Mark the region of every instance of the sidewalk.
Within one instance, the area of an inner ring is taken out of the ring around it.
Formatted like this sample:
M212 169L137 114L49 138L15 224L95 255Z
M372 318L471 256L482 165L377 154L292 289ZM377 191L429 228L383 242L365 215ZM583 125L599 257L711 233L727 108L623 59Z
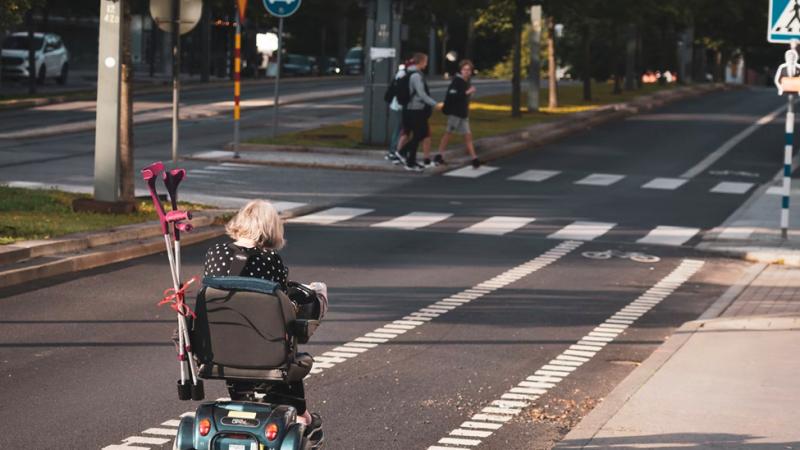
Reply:
M739 285L732 287L699 320L687 323L630 375L596 408L557 445L556 449L715 448L752 449L800 449L800 381L800 268L759 264L754 265Z

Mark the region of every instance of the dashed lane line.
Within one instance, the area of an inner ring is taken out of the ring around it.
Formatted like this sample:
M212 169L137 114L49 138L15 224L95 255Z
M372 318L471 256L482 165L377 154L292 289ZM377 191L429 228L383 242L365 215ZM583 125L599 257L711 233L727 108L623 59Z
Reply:
M583 364L587 362L611 342L631 324L670 295L687 281L704 265L703 261L685 259L678 267L631 303L620 310L549 362L492 402L437 442L436 445L429 446L426 450L466 450L478 446L506 423L564 379ZM475 426L486 423L486 427ZM480 432L476 434L476 428L480 428Z

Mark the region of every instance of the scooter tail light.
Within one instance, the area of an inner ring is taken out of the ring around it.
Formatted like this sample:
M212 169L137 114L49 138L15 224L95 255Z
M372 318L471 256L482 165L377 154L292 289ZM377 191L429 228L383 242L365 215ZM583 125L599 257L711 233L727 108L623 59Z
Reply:
M278 428L277 424L273 423L269 423L265 428L265 432L266 436L269 441L272 441L276 439L278 435Z
M199 424L199 431L201 436L207 436L209 433L211 428L211 424L209 419L202 419Z

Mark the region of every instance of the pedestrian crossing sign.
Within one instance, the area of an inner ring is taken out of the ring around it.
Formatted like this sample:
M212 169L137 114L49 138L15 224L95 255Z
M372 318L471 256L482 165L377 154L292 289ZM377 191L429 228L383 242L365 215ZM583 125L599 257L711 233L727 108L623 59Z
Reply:
M800 40L800 0L770 0L769 13L768 41L772 43L789 43L794 39Z

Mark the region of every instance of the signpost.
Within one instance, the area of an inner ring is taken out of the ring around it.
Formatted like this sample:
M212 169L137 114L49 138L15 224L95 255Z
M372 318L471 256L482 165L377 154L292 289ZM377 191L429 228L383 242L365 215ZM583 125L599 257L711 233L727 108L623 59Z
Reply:
M363 121L362 138L364 143L386 145L391 135L388 131L398 125L394 123L395 118L389 116L387 105L383 97L397 69L400 58L400 37L403 6L403 2L399 0L370 0L367 4L367 17L365 43L365 62L364 66L365 82L362 113ZM435 62L435 57L431 55L428 61Z
M785 63L780 65L775 75L775 81L779 95L787 94L788 107L786 116L784 158L784 172L782 192L781 217L780 222L782 239L788 239L789 213L794 137L794 108L795 96L800 90L800 67L798 63L799 58L796 49L800 35L800 0L770 0L768 20L768 41L774 43L790 43L790 48L785 54Z
M266 10L272 15L279 18L278 42L277 57L277 66L274 93L272 138L276 137L278 126L279 90L282 52L283 30L283 19L292 15L299 9L302 0L262 0Z
M98 81L96 119L95 160L94 171L94 196L97 201L114 202L119 200L120 157L119 152L120 110L120 100L119 96L121 71L120 66L121 53L120 36L121 8L118 0L102 0L100 4L98 67Z
M173 163L177 164L178 146L179 98L180 62L180 35L187 33L195 27L202 16L203 7L202 0L150 0L150 11L154 21L163 31L172 33L172 48L173 106L172 129L172 155Z

